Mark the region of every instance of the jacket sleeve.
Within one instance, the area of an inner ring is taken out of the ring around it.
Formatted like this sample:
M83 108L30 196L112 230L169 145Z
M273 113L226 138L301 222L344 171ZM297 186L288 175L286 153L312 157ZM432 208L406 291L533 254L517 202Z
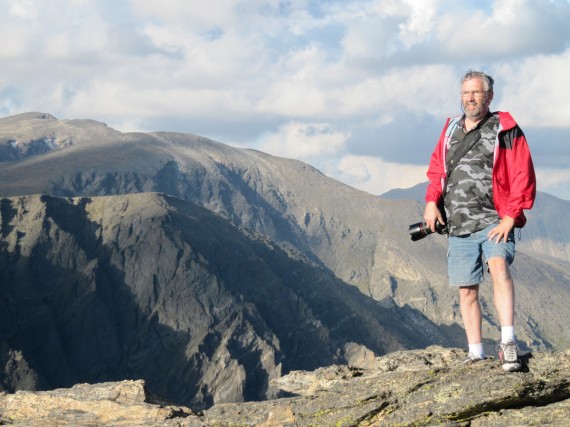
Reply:
M532 208L536 194L536 178L533 164L526 138L524 134L520 128L517 126L506 134L506 142L507 148L510 144L510 149L505 149L507 172L508 170L509 191L504 211L501 216L506 215L515 219L517 226L522 226L527 222L522 210Z
M426 203L431 202L439 202L442 196L443 188L443 184L445 177L444 151L445 149L445 133L451 119L448 119L445 124L435 148L431 156L431 157L427 173L428 180L429 180L425 198Z

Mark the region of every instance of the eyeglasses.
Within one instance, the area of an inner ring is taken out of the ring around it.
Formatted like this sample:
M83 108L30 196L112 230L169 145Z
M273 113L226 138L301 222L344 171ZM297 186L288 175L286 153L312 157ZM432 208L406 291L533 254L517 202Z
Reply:
M473 96L478 98L481 97L489 91L474 90L475 91L460 91L461 96L464 97L468 97L469 95L473 95Z

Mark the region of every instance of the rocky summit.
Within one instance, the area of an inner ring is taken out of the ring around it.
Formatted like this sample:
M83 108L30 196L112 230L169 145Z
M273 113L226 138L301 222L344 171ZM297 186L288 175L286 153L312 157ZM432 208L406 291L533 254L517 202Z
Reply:
M196 413L185 407L172 405L147 392L143 381L129 381L105 383L94 385L80 384L71 388L42 392L21 392L0 395L0 424L36 427L67 426L133 426L222 427L253 426L268 427L337 426L341 427L404 426L500 426L543 425L566 426L570 415L570 352L541 352L523 355L523 372L505 374L497 360L491 359L469 365L461 364L466 355L462 350L434 346L421 350L403 351L363 361L359 366L335 365L311 371L295 371L272 382L283 397L260 402L218 404L203 412Z

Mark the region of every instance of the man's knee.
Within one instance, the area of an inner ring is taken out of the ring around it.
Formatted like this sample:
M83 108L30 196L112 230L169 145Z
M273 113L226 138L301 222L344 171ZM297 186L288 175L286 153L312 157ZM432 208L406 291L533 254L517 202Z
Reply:
M475 285L473 286L466 286L460 287L459 294L460 292L460 301L466 303L470 303L478 300L478 297L479 285Z
M487 263L489 268L489 271L494 282L502 282L510 280L511 278L509 266L506 259L498 257L490 258Z

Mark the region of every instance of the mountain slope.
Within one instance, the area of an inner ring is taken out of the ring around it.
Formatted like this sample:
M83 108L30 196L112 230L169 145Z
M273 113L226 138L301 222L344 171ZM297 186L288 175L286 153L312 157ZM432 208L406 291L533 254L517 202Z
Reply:
M255 400L270 396L269 380L291 369L311 369L364 356L371 350L378 354L437 342L449 345L450 340L425 318L421 322L427 333L419 338L414 332L422 315L403 309L383 307L293 251L283 251L262 235L238 229L210 211L165 195L147 193L121 196L65 199L48 196L31 196L0 200L0 343L0 358L4 367L17 365L10 376L2 376L2 389L47 389L70 386L76 383L145 378L150 390L173 401L199 408L226 401Z
M167 133L137 134L101 134L100 125L87 121L75 125L75 133L70 130L66 121L60 127L67 129L67 141L80 141L58 150L22 161L0 164L0 195L47 194L66 196L89 196L122 194L150 191L163 192L195 203L222 215L236 224L264 233L284 245L297 248L316 262L334 271L339 277L364 289L369 287L375 259L369 259L379 245L384 246L395 240L407 239L407 225L418 220L418 208L414 203L379 200L327 177L304 163L270 156L260 152L235 148L191 135ZM60 121L48 120L51 133ZM88 143L81 138L92 131L94 136ZM17 128L26 127L22 122Z

